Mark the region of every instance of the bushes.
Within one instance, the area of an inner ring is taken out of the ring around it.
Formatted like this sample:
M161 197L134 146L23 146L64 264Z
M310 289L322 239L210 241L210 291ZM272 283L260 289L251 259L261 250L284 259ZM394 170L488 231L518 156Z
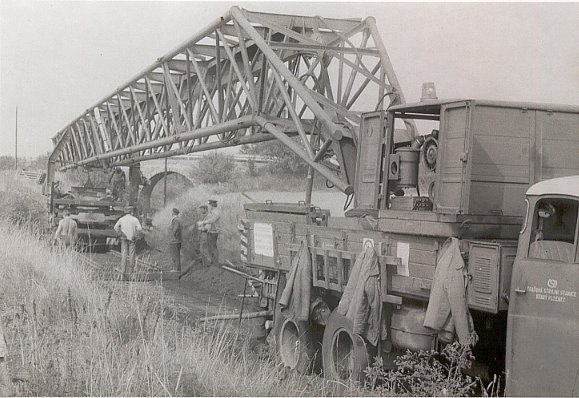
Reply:
M39 192L38 186L32 181L17 177L13 172L4 172L0 174L0 217L14 224L37 228L44 228L48 225L46 204L45 199Z
M235 162L232 157L217 152L213 152L206 155L200 160L196 170L197 177L201 182L210 184L213 183L220 183L229 181L233 174L235 167Z
M376 358L374 364L366 370L367 376L366 387L371 390L381 395L428 396L466 396L473 393L480 381L464 374L461 370L470 368L474 359L470 347L461 345L457 342L445 346L440 354L434 351L408 352L395 360L397 368L391 371L383 370L382 358Z
M308 169L308 164L304 161L284 144L276 140L252 145L243 145L240 152L244 154L268 156L272 158L272 162L265 167L268 172L275 174L293 174L301 176L305 176Z

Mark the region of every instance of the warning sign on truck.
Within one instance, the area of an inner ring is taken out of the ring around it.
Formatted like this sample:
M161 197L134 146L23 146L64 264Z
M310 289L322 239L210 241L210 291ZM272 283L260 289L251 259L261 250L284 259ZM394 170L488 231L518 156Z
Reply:
M273 229L271 224L259 223L254 223L253 233L254 251L255 255L261 255L270 257L274 257L273 242Z

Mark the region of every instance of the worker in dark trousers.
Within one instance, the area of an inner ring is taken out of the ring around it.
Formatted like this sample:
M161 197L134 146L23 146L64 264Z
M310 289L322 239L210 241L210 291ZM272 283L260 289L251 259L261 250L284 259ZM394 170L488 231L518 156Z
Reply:
M217 201L212 199L208 201L209 208L209 212L208 216L202 223L207 229L207 236L210 264L213 265L219 266L218 250L217 245L218 237L221 230L220 225L220 220L221 216L220 212L217 208Z
M200 215L200 221L197 222L197 227L199 231L199 248L203 267L206 267L210 265L210 259L208 245L208 226L203 223L209 216L208 211L208 205L202 205L199 207Z
M114 227L117 234L121 239L121 264L124 280L130 280L130 279L135 267L136 257L136 240L141 238L143 234L142 227L138 219L132 215L134 208L128 205L125 209L125 215L118 220Z
M182 224L181 220L179 216L180 211L176 208L172 208L172 217L170 225L169 247L169 251L171 256L173 269L175 271L181 272L181 259L180 253L182 242Z

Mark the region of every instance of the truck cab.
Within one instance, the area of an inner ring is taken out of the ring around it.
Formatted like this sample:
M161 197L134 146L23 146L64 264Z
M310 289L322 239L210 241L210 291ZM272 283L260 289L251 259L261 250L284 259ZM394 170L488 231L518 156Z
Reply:
M579 303L577 296L579 281L579 176L569 176L540 182L529 188L526 194L526 218L521 231L517 253L513 268L507 327L506 378L506 395L511 396L577 396L579 392Z

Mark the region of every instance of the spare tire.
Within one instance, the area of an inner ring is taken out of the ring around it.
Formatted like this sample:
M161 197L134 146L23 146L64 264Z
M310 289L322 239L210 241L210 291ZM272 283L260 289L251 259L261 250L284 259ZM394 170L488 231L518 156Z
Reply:
M330 316L323 335L322 354L324 376L329 379L340 381L363 381L365 374L364 372L368 365L371 354L375 349L359 335L353 333L353 322L334 310Z
M301 374L309 374L314 370L317 356L319 358L320 344L319 339L315 337L312 332L310 322L304 321L297 321L286 318L281 326L277 342L278 353L283 364L291 369L296 371Z

